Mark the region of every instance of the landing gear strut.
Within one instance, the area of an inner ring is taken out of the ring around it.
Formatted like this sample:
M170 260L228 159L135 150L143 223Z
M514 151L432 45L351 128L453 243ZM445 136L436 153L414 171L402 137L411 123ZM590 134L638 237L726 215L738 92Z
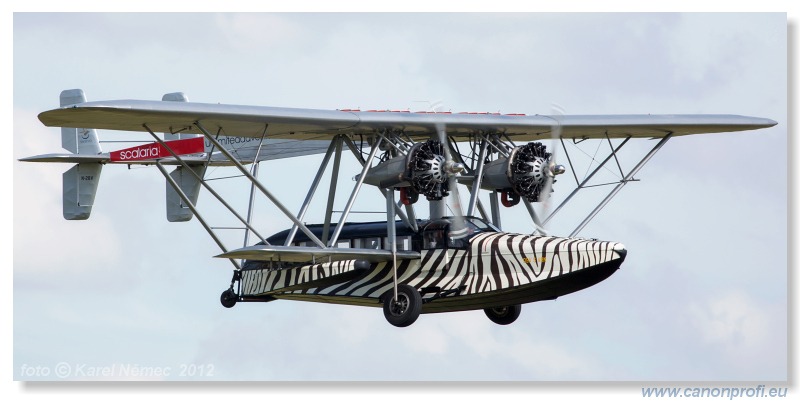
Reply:
M399 327L406 327L414 323L420 315L422 306L422 299L420 293L414 288L405 284L397 285L397 299L394 298L394 291L390 290L383 296L384 314L388 322L393 325Z
M221 294L220 299L221 304L226 308L232 308L236 303L239 299L239 297L234 290L234 286L236 282L241 280L241 270L234 270L233 273L229 289L228 289Z
M521 312L521 305L517 304L519 305L514 305L483 309L486 315L491 321L497 324L502 325L507 325L513 323L519 316Z

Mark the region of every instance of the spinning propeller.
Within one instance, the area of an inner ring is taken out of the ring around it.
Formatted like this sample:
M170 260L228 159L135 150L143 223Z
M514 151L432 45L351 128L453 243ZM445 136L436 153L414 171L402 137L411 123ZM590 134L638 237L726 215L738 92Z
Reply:
M446 133L446 126L442 123L436 123L436 129L445 159L442 171L447 176L449 193L451 200L450 204L454 214L454 218L450 228L450 237L458 239L463 237L467 234L467 230L463 213L460 202L460 198L456 179L457 175L465 170L464 165L453 160L450 150L449 144Z
M563 108L556 104L552 104L552 112L551 117L555 122L551 130L551 151L547 165L543 171L545 178L538 200L542 205L541 214L546 220L549 216L551 208L551 194L556 175L563 174L566 170L564 166L557 164L557 142L559 142L561 137L561 117L564 115ZM547 231L544 225L534 212L532 215L537 229L542 235L547 235Z

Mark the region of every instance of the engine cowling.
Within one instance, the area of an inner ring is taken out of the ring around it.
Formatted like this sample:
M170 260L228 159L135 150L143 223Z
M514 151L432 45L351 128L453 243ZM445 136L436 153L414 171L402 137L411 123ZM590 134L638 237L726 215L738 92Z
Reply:
M519 197L523 197L533 202L538 202L549 196L542 193L549 176L563 172L563 168L559 166L551 169L551 153L546 151L546 146L539 142L535 142L515 147L507 158L503 157L489 163L484 168L484 174L481 185L483 189L500 191L504 193L504 200L510 199L510 205L517 204Z
M365 178L364 182L376 186L384 188L406 188L405 193L410 195L410 200L416 200L415 196L419 194L423 195L429 200L440 200L449 195L449 186L447 165L442 146L438 140L429 140L425 142L417 143L411 148L406 156L399 156L388 160L379 164L370 170Z
M442 144L436 140L429 140L423 143L419 143L414 146L409 154L409 163L406 177L410 182L412 190L419 194L425 195L428 200L440 200L449 195L449 183L445 168L446 161L444 156Z

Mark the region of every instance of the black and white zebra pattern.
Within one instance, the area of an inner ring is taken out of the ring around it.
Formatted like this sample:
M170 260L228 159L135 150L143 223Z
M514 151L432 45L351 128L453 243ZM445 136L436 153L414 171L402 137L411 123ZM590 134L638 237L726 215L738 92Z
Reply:
M329 263L312 265L276 270L267 269L247 270L242 271L242 295L261 295L272 291L290 289L302 284L346 273L354 270L355 264L354 260L340 261Z
M468 250L446 249L423 250L421 260L404 260L398 262L398 282L418 288L435 287L446 290L464 287L461 296L509 289L564 275L622 258L624 247L621 243L573 238L546 237L504 233L482 233L472 237ZM337 284L314 288L303 288L302 283L353 270L354 261L342 261L280 270L252 270L243 272L242 284L243 295L255 295L268 293L274 296L300 299L304 296L321 296L363 298L378 298L393 287L391 263L379 263L363 276Z

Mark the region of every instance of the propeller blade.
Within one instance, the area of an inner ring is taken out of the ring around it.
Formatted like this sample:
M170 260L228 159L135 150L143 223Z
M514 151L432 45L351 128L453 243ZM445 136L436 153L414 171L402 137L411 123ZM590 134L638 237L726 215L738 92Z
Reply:
M454 214L454 218L450 226L450 232L449 236L456 239L462 238L467 235L467 229L461 205L456 176L465 169L463 164L455 162L452 158L446 133L446 128L444 123L436 123L436 129L441 146L446 160L444 169L448 178L448 185L451 199L450 204Z
M460 196L458 190L458 184L455 175L449 177L450 196L452 199L451 203L454 213L454 218L450 228L450 237L458 239L467 235L467 228L460 201Z
M446 127L444 123L438 122L436 125L436 129L439 141L443 148L444 157L448 162L452 161L451 155L448 144L447 140L446 131Z
M540 199L543 209L543 215L546 217L549 211L550 201L550 197L555 176L554 168L557 155L557 142L561 134L561 127L559 110L554 107L552 116L556 121L551 130L550 157L548 163L548 167L545 171L546 177L542 192L540 194Z
M547 169L545 171L546 177L544 185L540 194L540 202L542 206L541 212L544 219L548 218L552 207L551 196L555 176L565 172L564 166L557 164L557 151L561 136L561 118L564 114L563 108L556 104L552 104L552 110L551 117L557 122L552 126L551 133L550 156ZM546 236L547 233L546 228L539 222L535 222L538 231Z

